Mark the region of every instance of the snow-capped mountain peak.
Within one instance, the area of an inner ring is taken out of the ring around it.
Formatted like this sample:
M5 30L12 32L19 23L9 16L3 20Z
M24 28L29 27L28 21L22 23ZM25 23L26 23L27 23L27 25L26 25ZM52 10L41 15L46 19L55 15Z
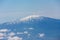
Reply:
M33 19L40 19L38 18L43 19L43 17L39 15L30 15L32 16L28 16L24 18L21 18L20 21L25 21Z
M56 39L56 40L59 40L60 39L59 37L60 37L60 20L57 19L54 19L54 18L49 18L49 17L40 16L40 15L32 15L21 19L19 19L15 21L11 21L11 22L5 23L0 25L0 40L55 40ZM27 39L27 38L29 38ZM51 39L50 39L51 38ZM53 38L53 39L52 39Z
M23 18L17 19L19 20L11 21L6 23L7 25L12 24L16 24L24 22L26 23L33 22L37 21L35 22L40 21L53 21L57 19L55 19L43 16L37 15L31 15Z

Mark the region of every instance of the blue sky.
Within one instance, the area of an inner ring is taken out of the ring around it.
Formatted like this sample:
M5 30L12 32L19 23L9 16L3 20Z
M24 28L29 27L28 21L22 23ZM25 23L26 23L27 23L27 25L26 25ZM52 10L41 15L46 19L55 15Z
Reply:
M55 18L60 19L60 0L0 0L0 23L8 21L13 20L27 16L32 15L37 15L35 14L39 15L51 17Z

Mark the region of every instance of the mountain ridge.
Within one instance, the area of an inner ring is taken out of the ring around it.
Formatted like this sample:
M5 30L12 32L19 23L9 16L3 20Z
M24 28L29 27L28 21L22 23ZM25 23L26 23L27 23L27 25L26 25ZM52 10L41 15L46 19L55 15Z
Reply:
M14 22L8 22L0 25L0 30L1 32L6 32L8 28L9 31L7 32L9 34L10 32L11 34L15 35L13 36L14 39L14 36L20 37L19 38L21 37L21 38L24 38L22 40L33 40L34 39L34 40L42 40L43 39L43 40L47 40L48 39L48 40L60 40L60 20L57 19L54 19L54 18L49 18L49 17L33 16L33 18L31 16L26 17L29 18L25 21L25 17L24 20L20 21L20 19L16 22L15 20ZM32 21L33 20L33 21ZM12 32L12 33L11 32ZM0 35L1 35L1 34ZM7 35L8 36L8 35ZM6 38L7 38L7 37ZM27 39L28 38L28 39ZM44 39L43 38L44 38ZM6 40L7 40L7 39Z
M38 20L36 21L40 20L39 21L45 20L49 20L50 19L60 21L60 19L57 19L48 17L37 15L32 15L30 16L26 16L28 17L21 18L17 20L8 22L2 23L3 24L7 23L8 24L13 24L22 22L31 21Z

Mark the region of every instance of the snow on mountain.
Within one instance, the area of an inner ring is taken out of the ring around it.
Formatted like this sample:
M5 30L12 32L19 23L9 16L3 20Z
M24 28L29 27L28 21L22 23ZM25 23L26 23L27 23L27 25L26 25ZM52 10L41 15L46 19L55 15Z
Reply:
M19 20L22 21L31 20L32 18L35 19L40 17L40 15L33 15L26 17Z
M43 16L37 15L31 15L24 18L21 18L20 21L24 21L22 22L27 21L39 20L43 20L45 18Z
M13 24L23 22L28 21L39 20L43 20L45 18L43 16L37 15L31 15L26 17L16 20L18 19L14 20L12 20L8 22L6 22L7 26L9 24Z
M14 24L22 22L28 22L32 21L33 23L34 19L36 21L48 20L52 19L53 20L58 20L56 19L51 18L38 15L31 15L23 18L21 18L17 20L17 19L12 21L12 19L10 22L6 22L7 25L12 24Z
M60 20L52 18L40 16L41 15L33 15L26 17L12 22L7 22L0 25L0 40L60 40Z

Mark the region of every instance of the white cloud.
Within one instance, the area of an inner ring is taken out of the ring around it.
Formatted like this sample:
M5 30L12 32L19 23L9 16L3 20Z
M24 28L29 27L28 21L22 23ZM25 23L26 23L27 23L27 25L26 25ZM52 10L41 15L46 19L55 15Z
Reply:
M17 32L17 34L25 34L22 32Z
M28 34L28 39L31 35L32 34Z
M17 36L13 36L15 37L9 37L8 40L21 40L23 39Z
M15 35L15 33L14 32L10 32L9 35L10 37L11 35L11 37Z
M28 28L23 28L26 30L34 30L34 28L30 27Z
M27 29L33 30L35 28L29 28Z
M12 32L10 32L7 34L6 35L7 29L1 29L0 32L0 40L4 40L2 39L7 40L22 40L22 38L17 36L16 37L16 33ZM17 34L22 34L21 32L17 32ZM26 32L22 32L26 34L28 32L24 31Z
M39 37L42 38L46 35L43 33L39 33Z
M0 32L8 32L10 30L6 29L0 29Z
M28 31L24 31L24 34L28 34Z
M7 34L1 33L0 34L0 39L3 39L6 35Z

